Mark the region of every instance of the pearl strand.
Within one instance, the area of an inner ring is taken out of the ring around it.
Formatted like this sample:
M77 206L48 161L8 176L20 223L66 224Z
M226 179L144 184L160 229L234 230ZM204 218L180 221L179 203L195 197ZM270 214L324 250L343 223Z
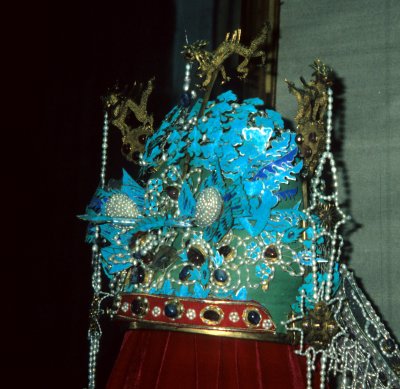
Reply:
M188 92L190 87L190 77L191 65L190 63L186 63L185 70L185 75L184 79L183 90L184 92Z
M324 389L325 388L326 374L327 360L327 356L325 352L323 352L321 356L321 360L320 375L320 389Z
M109 128L108 123L108 114L106 110L104 114L103 129L102 150L101 170L100 177L100 183L102 188L106 187L105 186L105 178L107 159L108 137L108 132Z
M92 304L92 309L96 310L91 312L92 317L89 319L94 322L91 323L88 331L89 349L88 374L88 389L95 389L96 368L97 362L97 357L100 345L100 340L102 333L99 321L100 312L100 306L94 308ZM95 238L95 242L92 246L92 267L93 271L92 276L92 287L94 292L93 301L98 300L98 304L100 305L101 281L101 269L99 249L97 242L100 235L98 226L96 226ZM103 189L105 186L105 179L107 160L108 136L108 132L109 128L108 123L108 114L106 110L104 114L103 127L102 150L100 177L100 185Z

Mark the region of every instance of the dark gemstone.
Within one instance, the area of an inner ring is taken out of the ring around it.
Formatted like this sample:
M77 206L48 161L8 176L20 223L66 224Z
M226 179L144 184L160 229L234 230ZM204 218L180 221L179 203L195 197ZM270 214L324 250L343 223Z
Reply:
M395 347L395 344L393 340L391 339L386 339L383 343L382 347L383 349L386 353L390 353L394 351Z
M138 265L134 267L133 268L131 274L131 283L134 284L140 284L144 282L145 278L145 272L142 266Z
M217 282L223 283L227 281L228 277L228 275L225 270L220 269L216 269L213 274L214 278Z
M138 162L139 161L140 153L139 151L135 151L134 153L133 151L131 158L134 162Z
M312 151L310 147L306 147L304 150L304 155L307 159L308 158L312 156Z
M252 324L253 325L258 325L261 319L261 318L260 314L256 311L254 310L252 310L248 312L247 317L248 322Z
M371 325L368 328L368 332L371 337L375 338L377 336L377 332L375 326Z
M210 309L208 310L206 310L203 314L203 318L212 322L218 323L219 322L221 317L219 313L217 311Z
M304 179L308 177L309 173L308 169L307 168L303 168L303 171L302 169L301 174L302 178L304 178Z
M181 281L185 281L188 280L191 274L190 272L193 270L193 266L191 265L187 265L183 267L179 274L179 278Z
M381 382L382 383L385 385L387 384L388 380L386 375L382 372L380 372L378 378L379 376L379 379Z
M316 143L317 141L317 134L314 132L313 132L309 134L309 141L313 143Z
M146 302L141 299L136 299L132 301L131 306L131 310L133 314L138 316L142 316L146 313L147 309L147 305Z
M225 258L232 252L232 248L228 245L227 245L220 247L218 250L219 254L223 255Z
M264 252L264 257L269 258L276 258L278 257L278 253L275 246L273 245L269 245Z
M295 139L298 144L302 144L304 139L303 140L303 135L301 134L297 134Z
M165 189L167 194L171 199L175 200L178 200L179 195L179 191L177 187L173 186L169 186Z
M138 141L142 144L144 145L145 144L147 139L147 135L146 134L142 134L138 137Z
M108 240L104 238L98 238L96 242L99 247L102 248L109 246L110 246L110 242L106 241Z
M164 269L165 268L176 258L176 251L177 250L172 247L164 245L162 245L157 252L154 257L154 259L152 265L156 267Z
M142 262L146 264L150 264L154 259L154 255L151 253L146 253L145 255L141 256L141 258Z
M198 266L202 265L205 261L205 257L204 256L199 250L193 247L191 247L187 252L187 256L190 262L197 266Z
M138 239L139 239L148 233L144 232L145 231L139 231L137 232L133 235L133 239L137 240Z
M191 102L191 98L190 94L185 92L180 97L180 105L182 105L184 107L189 107Z
M142 231L139 231L133 235L129 243L129 247L132 249L134 248L137 241L146 235L146 232Z
M132 150L130 145L126 143L123 143L121 149L122 149L122 153L126 155L128 155L131 151Z
M172 302L165 304L164 312L166 316L170 318L174 318L178 317L179 313L178 304L173 302Z

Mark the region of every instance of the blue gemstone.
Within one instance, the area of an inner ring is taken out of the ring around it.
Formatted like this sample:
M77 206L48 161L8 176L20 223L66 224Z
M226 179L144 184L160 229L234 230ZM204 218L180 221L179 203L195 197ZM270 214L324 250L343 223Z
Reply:
M183 93L180 97L180 105L182 105L184 107L189 107L189 106L191 103L191 97L189 93Z
M216 269L213 274L214 278L217 282L221 282L222 283L226 282L228 278L228 274L224 270L220 269Z
M261 317L259 313L257 311L253 310L248 312L247 317L248 322L254 325L258 325L261 319Z
M179 278L181 281L185 281L188 280L191 274L190 272L193 270L193 266L191 265L187 265L183 267L179 274Z
M178 306L176 303L171 303L173 302L166 304L164 310L165 315L170 318L175 318L179 315Z

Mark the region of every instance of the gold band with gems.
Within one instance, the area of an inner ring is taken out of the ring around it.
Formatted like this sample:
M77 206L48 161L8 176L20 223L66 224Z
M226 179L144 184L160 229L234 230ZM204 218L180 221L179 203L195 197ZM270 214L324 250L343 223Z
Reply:
M116 315L118 319L131 321L130 329L147 328L180 331L239 338L265 340L277 342L290 343L289 338L284 334L276 333L276 326L267 310L256 301L233 301L210 299L201 300L190 298L180 298L167 296L132 293L122 294L120 304Z

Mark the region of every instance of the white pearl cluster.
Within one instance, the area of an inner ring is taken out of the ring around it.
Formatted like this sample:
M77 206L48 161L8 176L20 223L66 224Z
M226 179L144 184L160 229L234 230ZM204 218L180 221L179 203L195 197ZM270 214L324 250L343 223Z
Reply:
M129 309L129 303L125 302L121 305L121 311L125 313L127 313Z
M115 194L111 195L106 204L105 214L110 217L133 218L137 218L139 214L138 209L134 201L130 199L127 195L120 193Z
M152 314L154 317L158 317L161 313L161 308L158 306L154 306L152 310Z
M229 314L229 320L234 323L237 323L239 321L240 317L238 313L239 312L234 311Z
M212 187L210 187L203 190L198 197L195 212L195 216L196 224L200 227L206 227L210 225L216 221L219 217L221 213L223 202L222 198L218 190Z
M269 319L264 319L262 322L262 327L267 330L271 328L272 326L272 321Z
M186 317L190 320L194 320L196 317L196 311L193 309L191 308L186 311Z

